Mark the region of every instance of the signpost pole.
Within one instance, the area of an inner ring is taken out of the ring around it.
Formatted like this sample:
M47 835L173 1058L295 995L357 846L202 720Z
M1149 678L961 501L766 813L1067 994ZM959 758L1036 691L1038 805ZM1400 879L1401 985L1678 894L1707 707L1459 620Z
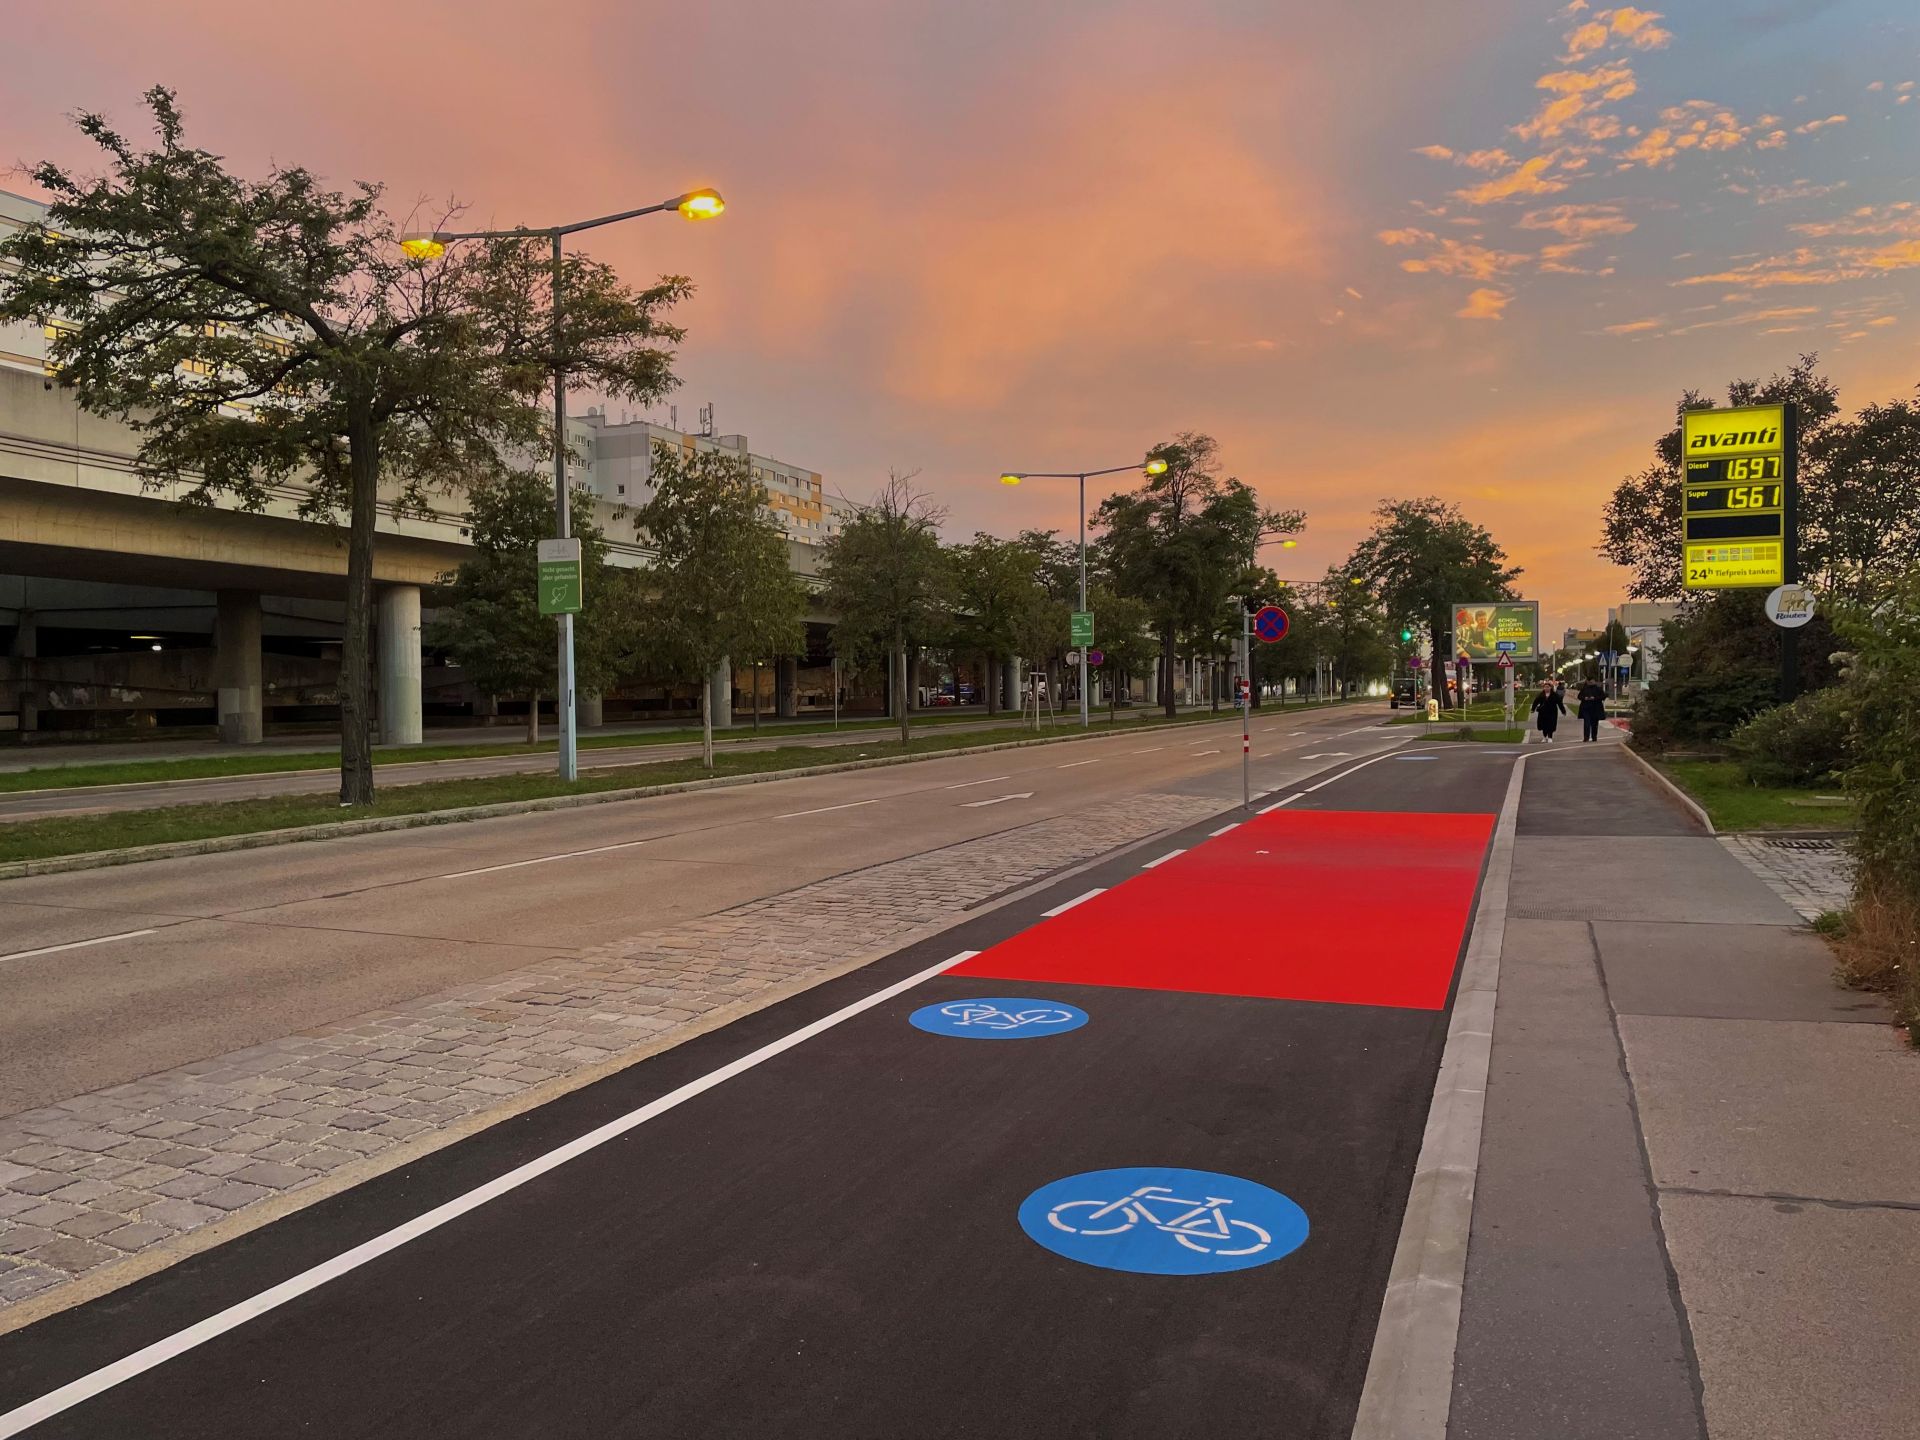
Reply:
M1251 659L1251 616L1244 601L1241 605L1243 624L1240 648L1242 694L1241 703L1243 726L1243 808L1250 808L1251 799L1250 780L1250 718L1252 670Z
M1783 526L1783 581L1787 584L1800 584L1797 544L1797 405L1789 403L1783 406L1782 442L1785 483ZM1798 630L1788 627L1781 633L1781 671L1779 700L1783 703L1791 702L1798 694Z

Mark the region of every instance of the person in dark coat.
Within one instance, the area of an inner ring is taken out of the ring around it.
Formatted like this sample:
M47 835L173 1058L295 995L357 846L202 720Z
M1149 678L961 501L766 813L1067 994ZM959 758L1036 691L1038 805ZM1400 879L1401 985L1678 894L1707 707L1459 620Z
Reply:
M1553 743L1559 716L1565 712L1564 700L1551 681L1543 680L1539 691L1530 703L1536 725L1545 743Z
M1599 726L1605 717L1605 689L1597 680L1587 679L1578 692L1578 714L1583 726L1583 743L1597 742Z

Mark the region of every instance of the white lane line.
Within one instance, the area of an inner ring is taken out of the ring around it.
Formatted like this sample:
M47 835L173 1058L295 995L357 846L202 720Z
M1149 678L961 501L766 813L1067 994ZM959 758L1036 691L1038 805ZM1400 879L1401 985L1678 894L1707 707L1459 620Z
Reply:
M1074 768L1099 762L1098 758L1058 765L1055 768L1061 769Z
M1265 814L1283 807L1298 799L1303 797L1306 792L1302 791L1291 794L1262 808L1256 814Z
M1135 755L1154 753L1164 748L1158 746L1136 750L1128 753Z
M879 799L888 797L877 797L872 799L788 813L772 817L773 819L796 818L841 810L879 803Z
M158 928L147 928L126 932L121 932L88 939L15 952L0 954L0 963L13 960L45 955L155 934Z
M979 953L968 949L852 1003L443 1204L264 1291L0 1416L0 1440L5 1440L312 1291L528 1183L786 1051L914 987Z
M947 790L954 790L971 787L983 784L1003 781L1010 778L1008 775L998 777L991 777L942 787Z
M1211 832L1209 838L1221 836L1238 827L1239 822L1232 822Z
M1311 793L1345 778L1370 765L1392 757L1393 752L1389 751L1360 762L1360 763L1327 779L1307 787L1303 793Z
M1221 749L1217 748L1196 752L1191 752L1190 758L1197 758L1209 755L1216 755L1222 753Z
M625 849L649 843L657 836L644 839L548 855L461 871L420 877L422 881L463 878L532 866L569 858L575 858Z
M1145 863L1141 868L1145 870L1152 869L1186 852L1184 847L1164 854L1155 859Z
M1048 918L1055 917L1105 892L1105 887L1100 887L1084 893L1043 912L1043 916Z

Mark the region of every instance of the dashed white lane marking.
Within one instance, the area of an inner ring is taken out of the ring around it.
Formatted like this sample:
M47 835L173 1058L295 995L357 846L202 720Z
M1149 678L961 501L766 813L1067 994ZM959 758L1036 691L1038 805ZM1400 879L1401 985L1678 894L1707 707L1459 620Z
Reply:
M947 790L955 790L1010 779L1008 775L998 777L991 777L942 787Z
M775 819L795 818L859 807L879 802L879 799L888 797L878 797L872 799L788 813L771 817Z
M1095 763L1099 763L1098 759L1090 759L1086 760L1058 765L1055 768L1061 769L1074 768Z
M1232 822L1211 832L1209 838L1221 836L1238 827L1239 822Z
M1222 753L1222 749L1217 748L1196 752L1191 752L1190 758L1197 758L1209 755L1216 755Z
M155 934L157 928L145 928L137 930L106 935L78 941L1 954L0 963L8 961L56 953Z
M1055 917L1105 892L1105 887L1100 887L1086 892L1043 912L1043 916L1048 918Z
M1279 809L1304 796L1308 792L1303 791L1291 794L1264 807L1256 813L1263 814Z
M601 854L651 843L655 836L649 838L535 857L528 859L455 872L420 877L424 880L451 880L527 867L572 858Z
M1164 854L1155 859L1145 863L1141 868L1149 870L1167 862L1185 852L1184 847Z
M1164 748L1158 746L1136 750L1128 753L1135 755L1154 753Z
M875 992L684 1085L557 1148L291 1278L0 1416L0 1440L6 1440L316 1289L528 1183L790 1049L914 987L978 953L969 949Z

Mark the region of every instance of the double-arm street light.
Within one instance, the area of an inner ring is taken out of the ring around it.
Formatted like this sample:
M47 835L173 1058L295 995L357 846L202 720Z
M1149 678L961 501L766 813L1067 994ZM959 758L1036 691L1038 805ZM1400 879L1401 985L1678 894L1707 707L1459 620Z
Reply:
M421 262L440 259L451 243L467 240L547 238L551 244L552 282L551 320L554 351L553 408L556 539L570 539L570 509L567 479L566 380L562 351L563 239L569 235L656 213L676 211L690 220L711 219L725 210L725 202L716 190L704 187L656 204L566 225L463 232L413 232L402 237L401 248L411 258ZM559 617L557 705L559 724L558 775L567 782L577 779L577 719L574 704L574 639L573 614L565 611ZM529 702L537 708L537 693Z
M1155 456L1142 464L1106 468L1083 472L1004 472L999 479L1004 486L1017 486L1027 479L1075 478L1079 485L1079 610L1085 613L1088 608L1088 584L1086 526L1086 483L1087 479L1136 470L1150 476L1164 474L1168 467L1166 460ZM1079 708L1083 729L1089 727L1089 687L1088 644L1078 645L1079 663Z

